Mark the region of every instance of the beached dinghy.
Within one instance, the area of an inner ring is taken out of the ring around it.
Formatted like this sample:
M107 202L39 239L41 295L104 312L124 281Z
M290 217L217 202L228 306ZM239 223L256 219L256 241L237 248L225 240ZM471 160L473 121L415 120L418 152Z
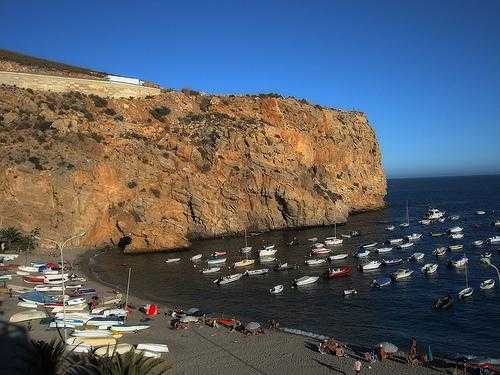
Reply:
M203 256L203 254L198 254L193 256L189 259L193 262L195 262L201 260L201 259Z
M212 258L207 260L207 264L212 265L218 264L222 264L226 262L227 258L223 257L224 258Z
M433 303L433 307L436 309L445 309L450 308L453 304L453 296L449 295L447 295L436 299Z
M320 276L304 276L294 280L294 284L297 286L302 286L314 283L318 281L319 277Z
M448 247L450 251L458 251L463 249L463 245L461 244L457 244L455 245L451 245Z
M347 253L342 253L340 254L335 254L328 257L330 261L336 261L345 259L349 256L348 255Z
M42 276L24 276L23 279L24 282L28 284L42 284L45 282L45 278Z
M268 273L269 269L268 268L264 268L262 269L250 270L244 271L246 272L242 275L249 276L253 276L260 275Z
M18 269L20 271L22 271L30 273L36 273L40 271L39 267L25 266L19 266Z
M110 330L114 332L135 332L143 330L150 328L150 326L148 325L121 325L117 326L114 326L110 327Z
M284 288L284 286L280 284L275 286L269 290L270 294L278 294L282 292Z
M309 259L305 260L305 263L310 266L318 265L326 263L326 259L322 258L316 259L318 258L312 258L314 259Z
M272 256L276 254L277 250L273 248L269 249L264 249L259 251L259 257L265 257Z
M482 240L475 240L474 242L473 240L473 245L477 247L481 247L484 243L484 241Z
M397 258L393 259L386 259L382 260L383 265L386 266L394 266L399 264L403 262L403 259L401 258Z
M402 238L396 238L394 239L389 239L388 242L390 245L396 245L400 244L405 240Z
M371 261L363 265L360 265L360 269L363 271L366 271L378 269L381 265L382 263L379 261Z
M409 269L400 269L395 272L391 274L391 277L396 281L410 277L412 275L414 271Z
M432 274L436 272L438 268L438 264L432 263L426 263L421 269L422 273L426 274L427 275Z
M408 258L408 261L414 260L415 261L419 261L423 259L425 255L426 254L419 252L417 252L413 254Z
M234 267L245 267L253 265L255 262L255 260L253 259L245 259L240 261L239 261L234 264Z
M414 243L410 242L406 242L408 243L403 243L397 246L401 249L406 249L411 247L414 246Z
M329 278L336 278L345 277L351 275L352 268L351 270L351 268L346 266L347 267L331 268L327 271L326 276Z
M378 247L377 252L380 254L389 252L393 250L393 248L391 247L382 247L384 248L379 248Z
M108 316L104 317L93 317L85 323L89 326L106 326L123 325L124 323L123 317Z
M165 259L165 263L173 263L180 262L181 260L181 258L170 258L166 260Z
M7 275L0 275L0 281L2 281L11 280L13 275L9 274L5 274Z
M119 343L121 344L107 346L103 346L96 349L95 349L94 353L96 356L103 357L111 357L117 354L124 354L130 352L133 348L133 346L129 344L125 343Z
M343 291L344 296L348 296L353 295L358 293L356 289L348 289Z
M51 312L54 313L61 312L65 310L68 312L69 311L81 311L86 309L87 308L87 304L85 303L83 303L78 305L66 306L64 310L63 307L64 306L58 306L53 308Z
M362 258L367 257L370 253L370 251L368 250L361 250L357 252L354 256L358 258Z
M23 276L29 276L30 274L29 272L21 271L16 271L16 275Z
M437 247L433 252L434 255L438 257L443 256L446 254L447 248L445 247Z
M116 338L112 337L89 338L85 337L69 337L66 341L67 344L72 345L77 345L82 344L87 345L92 347L96 347L112 345L116 345Z
M387 277L381 277L372 281L372 286L375 287L381 288L382 287L387 286L391 284L391 279Z
M331 251L330 249L326 248L316 248L312 250L311 249L311 254L314 255L326 255L330 253Z
M36 303L32 302L19 301L17 304L17 306L32 309L37 309L38 305Z
M237 273L235 274L234 274L222 277L218 279L214 280L214 283L221 285L223 285L231 283L240 279L241 279L242 275L241 273Z
M211 268L207 268L202 270L202 274L209 274L219 272L221 269L221 267L209 267Z
M376 242L372 242L374 243L370 243L362 245L362 248L366 249L374 247L379 243Z
M112 336L112 331L106 330L93 329L89 329L87 330L74 330L71 334L71 336L76 337L101 338L104 337L108 337Z
M27 321L43 319L47 317L47 315L45 312L36 310L27 310L17 313L13 314L9 319L10 324L11 323L17 323Z
M495 280L491 279L488 279L484 281L480 284L480 289L483 290L487 290L492 289L495 285Z
M142 343L137 345L137 350L142 350L151 352L162 353L168 353L169 351L167 345L161 344L150 344Z

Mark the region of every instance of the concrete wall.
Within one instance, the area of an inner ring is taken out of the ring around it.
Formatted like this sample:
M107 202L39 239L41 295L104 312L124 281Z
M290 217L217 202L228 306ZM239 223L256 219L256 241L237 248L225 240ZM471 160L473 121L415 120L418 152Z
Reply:
M74 91L78 91L87 94L94 94L99 96L116 98L127 97L144 97L150 95L158 95L161 91L157 88L141 86L130 84L98 80L55 76L36 74L0 71L0 84L13 85L22 88L29 88L34 90L59 92Z

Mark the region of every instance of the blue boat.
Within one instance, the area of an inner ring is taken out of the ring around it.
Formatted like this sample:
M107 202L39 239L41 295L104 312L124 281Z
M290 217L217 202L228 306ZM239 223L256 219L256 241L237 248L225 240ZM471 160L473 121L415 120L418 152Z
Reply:
M391 280L390 278L386 277L381 277L374 280L373 279L372 286L377 287L381 287L390 285L392 281Z
M33 302L39 304L44 304L53 303L57 301L58 297L56 296L51 296L39 291L33 291L31 292L23 293L19 295L19 299L20 299L26 302Z

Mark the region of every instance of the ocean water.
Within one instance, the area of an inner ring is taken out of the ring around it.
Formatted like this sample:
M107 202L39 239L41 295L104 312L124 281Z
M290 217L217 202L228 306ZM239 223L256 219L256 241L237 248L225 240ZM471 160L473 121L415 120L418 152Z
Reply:
M300 265L300 269L278 273L271 270L267 275L248 277L224 286L217 286L211 281L221 274L203 275L199 272L207 263L200 261L195 269L189 259L193 254L202 253L206 256L216 250L229 251L227 266L243 258L239 251L244 245L244 238L234 238L198 241L187 252L124 256L113 250L96 256L93 267L95 273L105 282L125 287L128 267L132 267L131 293L153 300L185 307L195 306L227 316L260 321L279 320L281 325L332 336L352 344L371 345L381 341L390 341L406 349L411 336L416 336L420 345L431 345L434 352L455 353L470 353L500 358L500 291L496 272L479 261L480 254L488 250L493 253L492 260L497 266L500 262L500 246L485 245L479 249L470 244L477 239L484 239L500 233L490 222L500 218L500 176L462 177L388 180L387 209L352 216L347 224L336 227L339 234L354 230L362 232L360 237L345 240L336 252L354 253L361 244L378 241L381 247L385 240L416 232L424 234L414 247L406 250L395 249L386 256L370 255L369 260L384 257L406 258L418 250L426 254L422 262L406 262L402 267L415 269L413 278L378 289L371 287L373 278L387 275L396 269L387 267L368 272L354 270L359 263L353 256L343 263L354 268L351 277L333 280L322 278L315 284L292 289L293 279L305 275L322 275L329 266L308 266L303 263L310 251L310 237L324 238L333 235L334 227L311 228L302 230L278 231L248 237L248 244L254 248L252 258L258 258L256 250L268 244L276 244L278 261ZM432 301L437 297L451 292L454 296L465 287L465 272L447 268L447 261L464 253L469 257L469 284L476 289L472 298L464 301L455 300L454 308L444 311L433 311ZM424 226L418 223L430 205L444 211L449 215L460 215L460 220ZM447 237L431 237L430 232L444 231L455 225L464 227L464 240L452 240ZM449 253L439 260L431 253L437 246L463 242L465 251ZM439 268L437 274L425 277L419 269L425 262L438 262ZM497 285L493 291L481 291L478 285L487 278L495 278ZM286 290L280 295L270 295L267 290L277 284L284 284ZM409 204L410 228L400 228L398 224L405 221L406 200ZM343 289L357 288L359 294L349 297L343 297ZM181 263L166 264L165 260L171 257L182 257ZM384 229L389 223L397 226L392 233ZM257 261L255 268L272 267L273 263L260 265ZM486 210L486 215L475 215L476 210ZM293 246L286 245L293 239L297 243Z

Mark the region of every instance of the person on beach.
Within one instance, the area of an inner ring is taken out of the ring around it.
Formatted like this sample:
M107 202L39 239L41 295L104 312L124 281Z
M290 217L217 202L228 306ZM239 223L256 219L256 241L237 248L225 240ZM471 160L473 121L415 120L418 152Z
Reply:
M357 360L354 363L354 370L356 375L359 375L361 373L361 369L362 365L361 361Z

